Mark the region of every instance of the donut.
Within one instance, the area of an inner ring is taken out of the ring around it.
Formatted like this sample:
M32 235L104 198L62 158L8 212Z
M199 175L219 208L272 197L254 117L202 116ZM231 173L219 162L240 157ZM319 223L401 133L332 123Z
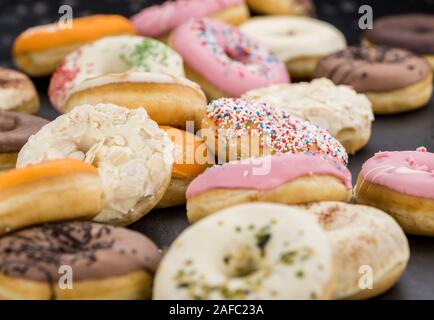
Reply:
M47 224L19 231L4 237L0 238L0 299L60 300L119 299L143 299L150 298L153 276L160 259L160 254L154 243L142 234L127 229L88 222L72 222L66 223ZM69 283L63 279L69 273L71 278Z
M374 21L373 28L368 30L364 33L364 37L362 43L367 46L377 46L375 45L403 48L423 56L428 60L434 70L434 15L424 14L405 14L403 15L388 16L379 18Z
M122 73L128 71L167 73L179 76L184 76L184 72L181 57L175 52L163 44L155 40L139 36L115 36L111 37L107 37L81 47L67 55L63 61L58 67L51 78L48 92L50 100L54 107L60 112L64 112L70 96L75 89L86 80L100 76L115 73Z
M142 107L146 109L150 117L159 124L173 126L178 128L185 129L188 121L192 121L197 131L199 130L204 112L207 105L207 100L205 95L199 86L195 83L185 78L167 74L154 73L135 71L130 70L124 73L114 74L109 74L85 80L70 91L67 100L64 105L64 111L68 111L78 105L87 104L111 103L132 109Z
M169 186L162 199L157 206L157 208L164 208L183 205L186 203L186 190L191 181L207 168L212 159L209 158L206 145L202 139L191 133L186 131L167 126L159 126L165 130L174 145L174 162L172 172L172 178Z
M289 77L284 64L273 55L271 51L234 27L220 22L207 19L193 19L177 27L171 34L169 43L184 59L187 77L200 84L206 94L210 100L226 96L233 97L238 97L249 90L275 83L289 83Z
M368 206L347 204L340 202L322 202L309 204L305 206L309 213L313 214L326 233L331 243L337 278L335 291L333 295L333 299L368 299L384 293L394 285L406 269L410 254L407 238L398 224L388 215L382 211ZM360 282L368 267L372 276L372 287L360 287Z
M320 79L316 79L310 82L296 83L288 85L273 85L268 87L252 90L243 95L241 98L266 102L275 108L282 110L291 115L310 122L325 129L343 145L348 153L353 154L367 144L371 135L371 129L374 118L370 101L365 95L356 93L352 88L342 85L336 85L331 81L325 78Z
M39 98L35 88L32 82L25 74L11 69L0 67L0 111L20 112L34 114L39 111Z
M287 154L227 163L221 166L216 166L206 171L191 182L187 190L187 212L188 220L193 223L222 209L238 204L252 202L269 202L287 204L300 204L321 201L349 201L352 195L351 172L344 166L328 158L306 154Z
M32 76L45 76L49 75L54 71L61 60L71 52L86 43L111 35L116 35L135 34L136 32L132 24L124 17L117 15L95 15L72 19L72 28L66 28L59 23L54 23L30 28L21 33L14 42L12 55L17 66L24 71Z
M275 15L302 15L300 16L309 15L315 15L315 8L313 2L310 0L252 0L247 0L248 6L255 12L260 14Z
M173 243L163 258L155 276L153 299L178 300L192 299L209 300L231 299L262 300L329 299L333 293L335 283L331 247L326 235L314 218L303 210L282 205L266 203L259 203L235 206L224 210L186 229Z
M39 131L41 127L42 127L50 121L36 116L13 112L0 111L0 170L11 168L15 167L18 153L27 141L29 137Z
M141 35L150 37L163 39L167 40L168 36L173 29L192 18L200 18L208 16L211 18L220 20L229 24L238 25L249 18L250 13L244 1L245 0L178 0L176 1L167 1L161 5L155 5L144 9L132 17L131 21Z
M365 48L361 47L350 47L350 48L328 56L320 60L314 74L315 78L327 77L337 84L351 85L357 92L366 94L372 103L374 114L387 114L403 112L421 108L427 104L432 94L432 74L430 66L425 60L406 50L394 48L376 47Z
M346 48L346 41L344 35L336 28L327 22L307 17L257 17L250 19L240 26L241 31L265 45L273 51L280 60L284 62L292 78L302 79L311 78L319 59L330 54L337 52Z
M0 174L0 235L25 227L41 223L79 219L91 219L97 215L102 207L102 189L97 170L92 166L78 160L66 159L46 162L42 164L38 164L19 169L13 169Z
M427 151L423 146L414 151L379 152L363 164L362 169L358 177L355 192L355 201L360 204L364 204L378 208L387 212L397 220L406 233L420 235L434 236L434 154Z
M288 114L281 110L277 110L264 102L241 99L224 98L210 102L208 106L202 124L201 133L209 149L218 157L220 162L243 159L270 154L274 154L310 152L317 154L323 154L334 158L343 163L347 163L348 156L343 146L325 130Z
M97 167L104 192L104 205L101 211L94 219L94 221L123 226L133 223L151 210L162 198L170 182L173 160L173 145L164 130L160 129L156 123L149 118L145 110L141 108L131 110L123 107L105 104L78 106L68 113L61 116L45 126L26 143L19 153L17 163L18 168L31 164L39 163L51 160L69 158L78 159Z

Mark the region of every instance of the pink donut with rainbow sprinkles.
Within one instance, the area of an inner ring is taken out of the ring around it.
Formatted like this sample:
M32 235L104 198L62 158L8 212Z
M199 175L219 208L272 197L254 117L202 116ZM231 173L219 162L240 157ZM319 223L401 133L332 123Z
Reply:
M176 1L167 1L160 5L155 5L144 9L137 14L131 17L131 21L141 35L149 37L157 37L161 38L165 36L178 26L192 18L210 17L234 25L238 25L248 19L250 14L244 0L178 0Z
M238 97L249 90L275 84L289 82L289 76L285 65L267 48L243 33L237 28L220 22L204 18L205 19L193 19L175 29L170 38L169 43L185 60L187 77L200 84L209 98L214 99L222 97Z

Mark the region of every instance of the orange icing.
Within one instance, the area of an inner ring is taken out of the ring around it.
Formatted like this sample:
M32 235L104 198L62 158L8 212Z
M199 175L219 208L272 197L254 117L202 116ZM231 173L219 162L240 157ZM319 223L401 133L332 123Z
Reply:
M54 23L33 28L28 29L19 35L14 44L13 50L14 54L21 54L31 52L44 50L62 46L93 41L106 36L125 34L137 34L134 26L124 17L117 15L95 15L91 16L73 19L73 29L61 29Z
M0 174L0 190L43 179L64 175L78 173L86 173L99 174L96 168L79 160L67 159L56 160L34 165L19 169L13 169Z
M201 154L196 154L196 152L200 146L204 144L202 139L188 132L168 126L160 126L160 128L164 129L174 144L175 149L174 154L175 161L173 167L172 176L176 178L190 178L195 177L202 172L208 167L208 163L202 164L197 163L196 157L203 155ZM208 155L204 152L204 156Z

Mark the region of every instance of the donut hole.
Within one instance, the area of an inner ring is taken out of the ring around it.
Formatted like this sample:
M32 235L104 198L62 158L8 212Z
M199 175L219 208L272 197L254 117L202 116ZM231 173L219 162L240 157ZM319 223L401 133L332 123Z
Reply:
M244 48L240 47L234 47L236 48L228 47L224 47L224 52L228 58L234 61L236 61L242 64L246 64L250 63L250 55Z
M425 26L418 26L415 30L416 33L421 34L429 34L433 32L433 28L428 28Z
M255 273L260 269L260 254L258 250L253 248L249 246L242 246L235 249L230 250L224 255L223 259L223 263L226 275L231 278L242 278L250 276Z

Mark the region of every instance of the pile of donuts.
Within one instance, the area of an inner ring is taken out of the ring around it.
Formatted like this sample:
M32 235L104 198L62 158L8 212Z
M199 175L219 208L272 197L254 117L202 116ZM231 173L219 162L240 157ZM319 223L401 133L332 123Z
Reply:
M355 187L348 166L348 154L354 154L369 142L374 115L397 113L424 107L431 98L434 61L434 15L409 15L378 18L373 29L365 32L361 47L347 47L344 35L331 24L313 18L315 10L311 1L177 0L144 9L129 19L115 15L97 15L74 19L72 30L53 24L30 28L18 36L12 50L17 67L32 77L51 76L48 93L52 105L61 115L51 122L36 116L40 101L32 81L22 72L0 68L0 170L0 250L0 299L367 299L383 293L393 286L404 272L410 256L406 234L434 236L434 155L421 146L414 151L389 151L376 153L362 167ZM154 209L186 205L190 226L179 235L164 255L148 237L126 228ZM61 287L63 271L73 270L73 287ZM263 15L250 18L250 10ZM290 84L290 79L305 81Z

